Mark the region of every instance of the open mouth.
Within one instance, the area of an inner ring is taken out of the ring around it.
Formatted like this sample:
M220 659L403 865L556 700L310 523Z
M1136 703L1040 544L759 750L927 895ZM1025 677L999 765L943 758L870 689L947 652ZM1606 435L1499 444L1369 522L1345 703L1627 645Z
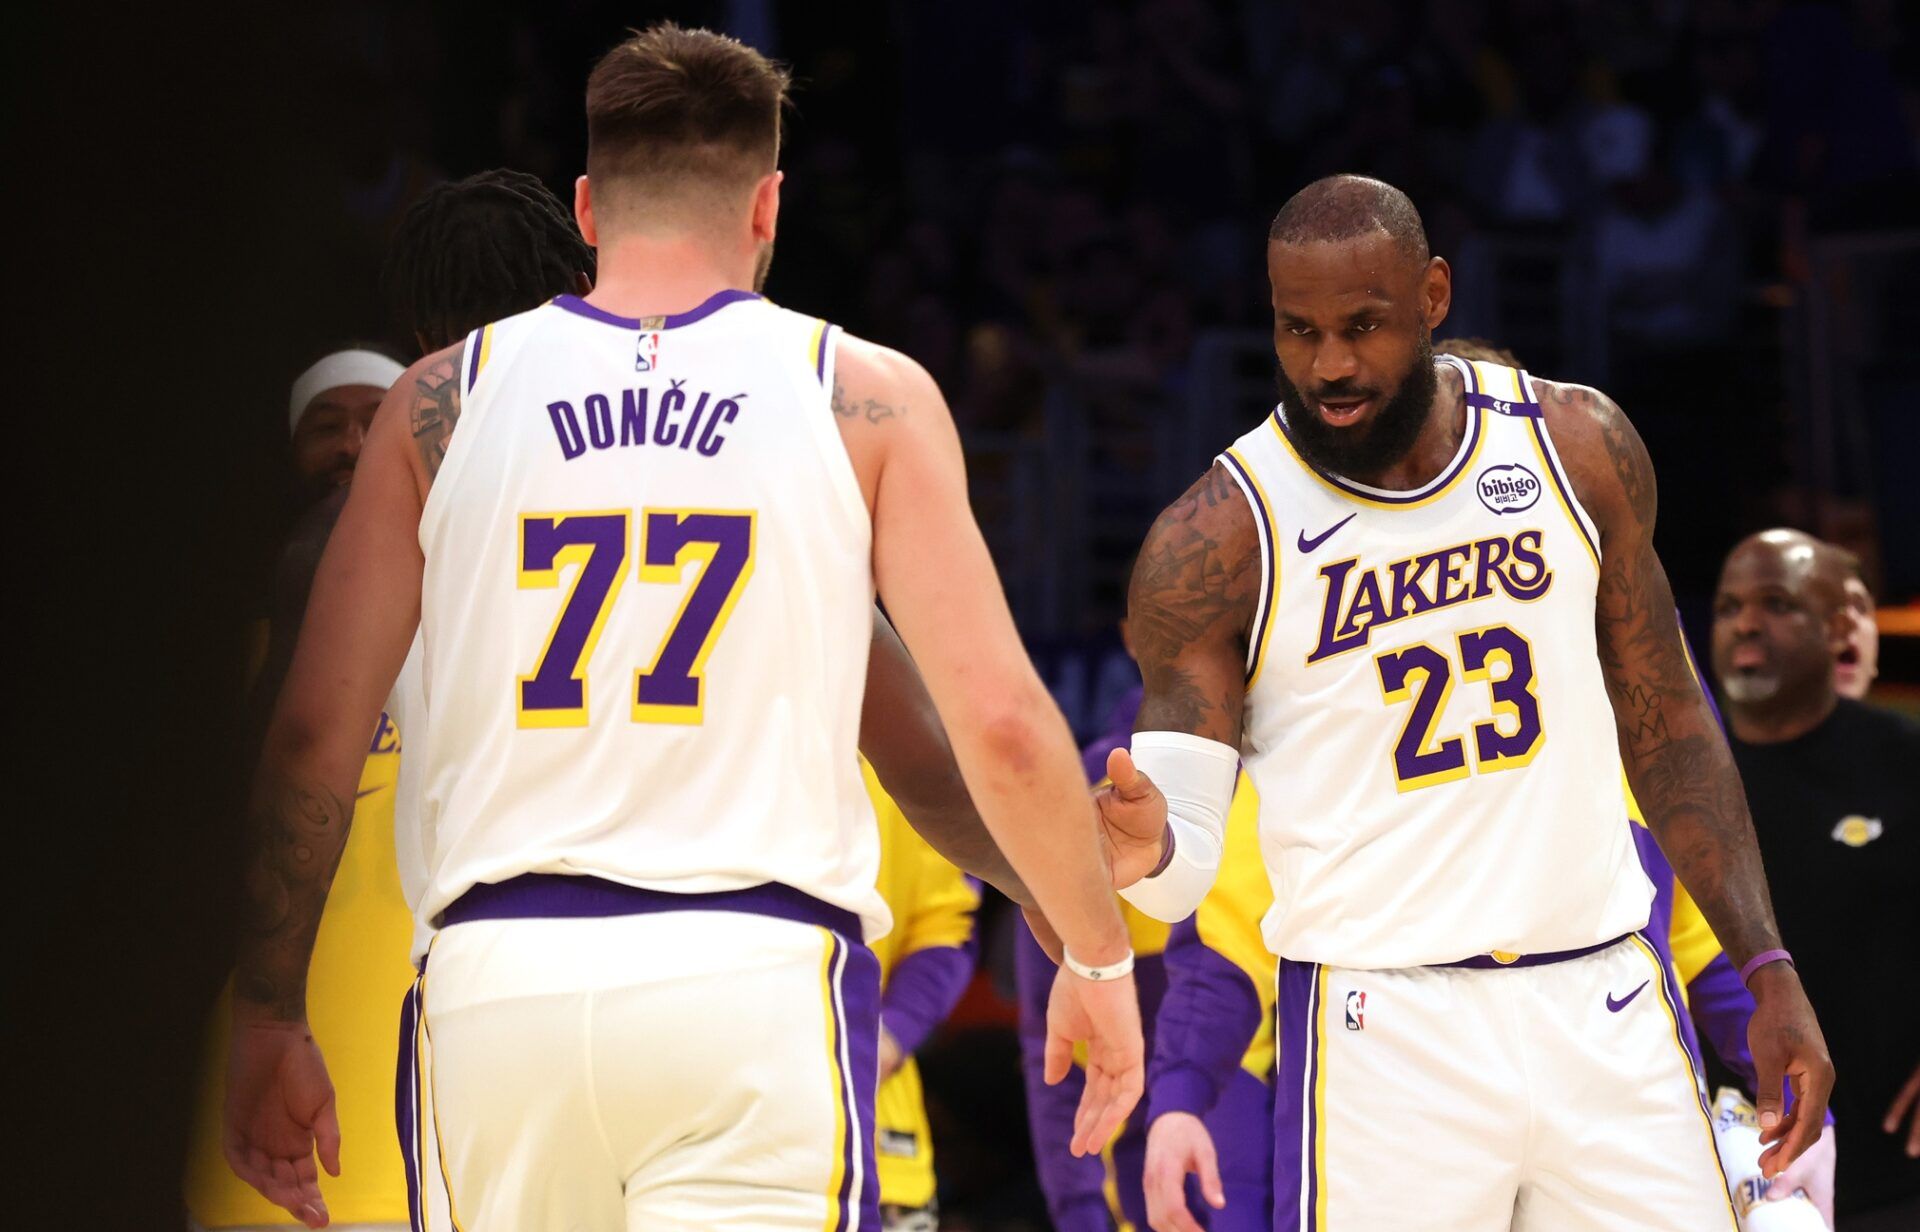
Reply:
M1767 663L1767 655L1764 649L1756 643L1744 643L1733 646L1728 657L1729 667L1736 671L1751 672L1763 669Z
M1324 399L1317 402L1318 412L1323 420L1330 425L1338 427L1352 425L1372 406L1374 399L1370 397L1362 398Z
M1849 645L1839 653L1837 662L1843 667L1853 667L1859 665L1859 652L1856 647Z

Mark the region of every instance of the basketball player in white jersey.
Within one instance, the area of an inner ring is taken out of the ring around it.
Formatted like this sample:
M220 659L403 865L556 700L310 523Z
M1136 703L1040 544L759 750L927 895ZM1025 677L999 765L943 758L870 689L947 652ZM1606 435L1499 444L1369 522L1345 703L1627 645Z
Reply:
M1268 251L1282 402L1155 523L1131 582L1129 619L1146 691L1131 750L1115 750L1104 819L1135 837L1121 861L1155 870L1123 893L1138 907L1169 921L1190 913L1213 878L1238 758L1261 794L1261 848L1275 895L1264 938L1278 956L1275 1228L1339 1232L1735 1228L1694 1068L1677 1033L1680 999L1644 937L1652 892L1623 817L1622 762L1650 826L1758 1001L1750 1028L1771 1177L1818 1136L1833 1076L1825 1044L1775 926L1740 782L1681 646L1669 586L1651 543L1656 490L1645 448L1617 406L1594 389L1539 380L1501 364L1434 359L1430 336L1449 308L1450 278L1405 194L1379 181L1340 175L1304 188L1275 217ZM1783 1108L1783 1075L1798 1101Z
M861 943L888 926L875 886L877 838L854 754L875 584L923 671L979 810L1066 946L1051 1013L1056 1074L1085 1040L1091 1074L1073 1146L1094 1151L1138 1099L1143 1061L1129 954L1067 728L1024 655L967 503L958 441L940 392L913 362L759 298L778 214L777 143L787 75L738 42L662 24L603 57L588 83L589 153L575 214L600 256L597 289L491 325L416 364L381 407L320 571L255 786L262 847L248 886L256 915L237 968L231 1129L250 1180L297 1214L317 1196L314 1156L335 1169L339 1140L324 1112L325 1068L303 1020L303 977L368 732L419 623L424 648L427 724L424 823L434 833L423 910L440 918L422 989L422 1102L458 1228L875 1228L871 1117L877 1062L874 958Z

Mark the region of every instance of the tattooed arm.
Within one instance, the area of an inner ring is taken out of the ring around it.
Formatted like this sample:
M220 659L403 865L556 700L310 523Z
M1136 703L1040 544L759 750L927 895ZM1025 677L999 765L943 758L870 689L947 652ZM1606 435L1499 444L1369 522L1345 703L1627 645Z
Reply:
M1184 919L1198 904L1217 865L1218 829L1212 821L1224 822L1224 800L1208 799L1231 791L1232 767L1241 742L1248 640L1261 582L1257 531L1247 499L1222 465L1216 464L1156 520L1139 553L1129 590L1128 632L1143 679L1143 701L1135 722L1136 746L1144 733L1174 733L1213 742L1212 751L1154 747L1155 758L1173 757L1192 781L1168 786L1188 793L1174 812L1201 828L1185 832L1207 844L1189 851L1171 879L1162 876L1176 856L1175 827L1168 824L1168 803L1152 779L1135 766L1130 749L1116 749L1108 758L1109 783L1096 794L1117 886L1127 887L1128 901L1159 920Z
M422 567L417 531L422 502L457 417L459 349L420 360L389 392L373 422L343 509L319 563L295 650L266 735L250 803L254 848L245 882L246 914L235 975L234 1014L223 1147L236 1173L311 1227L325 1222L313 1156L338 1175L339 1130L326 1069L306 1023L306 975L324 904L347 838L357 783L377 717L408 650L418 619Z
M1596 604L1597 646L1629 782L1662 849L1735 965L1781 945L1745 796L1730 750L1683 649L1671 588L1652 542L1658 502L1652 464L1636 431L1613 401L1591 388L1536 381L1546 418L1580 500L1600 529L1602 562ZM1760 1082L1757 1093L1765 1141L1780 1143L1762 1159L1768 1176L1775 1175L1819 1135L1833 1074L1820 1030L1792 966L1776 962L1759 968L1750 982L1758 1006L1748 1033ZM1790 1078L1799 1101L1791 1112L1781 1115L1782 1073Z

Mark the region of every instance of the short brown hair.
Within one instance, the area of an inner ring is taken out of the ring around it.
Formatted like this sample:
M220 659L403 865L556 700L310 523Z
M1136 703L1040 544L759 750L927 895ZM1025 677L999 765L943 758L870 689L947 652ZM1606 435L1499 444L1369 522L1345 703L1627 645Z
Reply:
M701 29L688 29L662 21L632 35L601 58L590 74L586 96L588 131L587 171L590 181L601 186L617 180L637 180L649 195L690 188L742 190L775 168L790 77L787 70L738 40Z

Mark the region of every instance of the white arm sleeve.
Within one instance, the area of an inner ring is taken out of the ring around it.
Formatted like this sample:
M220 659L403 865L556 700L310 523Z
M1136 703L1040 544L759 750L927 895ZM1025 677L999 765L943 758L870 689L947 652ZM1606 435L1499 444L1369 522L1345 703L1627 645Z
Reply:
M1167 799L1168 825L1175 846L1169 864L1160 872L1118 892L1124 900L1148 916L1167 923L1177 922L1192 914L1211 887L1219 866L1224 828L1237 777L1239 753L1218 741L1183 733L1158 731L1135 733L1129 750L1137 767L1149 777Z

